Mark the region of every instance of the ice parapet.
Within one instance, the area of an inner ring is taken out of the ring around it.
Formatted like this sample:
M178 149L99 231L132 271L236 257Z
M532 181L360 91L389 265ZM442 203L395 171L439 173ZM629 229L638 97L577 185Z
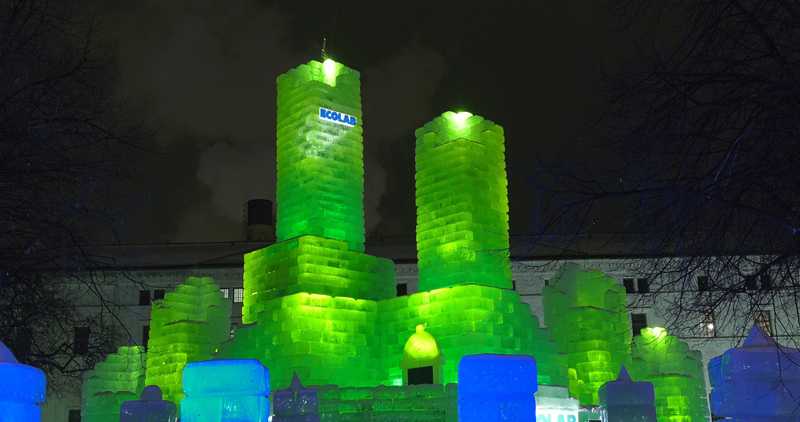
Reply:
M641 330L641 334L635 338L632 350L632 361L629 368L633 379L650 381L653 385L655 394L656 415L659 422L675 421L686 422L708 421L708 405L701 353L690 349L687 343L667 333L666 329L659 327L649 327Z
M146 354L141 346L131 346L129 347L120 347L117 352L107 356L105 360L95 365L94 369L87 374L84 380L82 395L82 420L86 422L107 422L111 420L120 420L120 409L123 402L137 400L144 387Z
M600 388L599 393L600 404L604 411L604 422L656 422L655 397L653 385L648 382L633 382L626 369L622 367L619 375L615 381L609 381Z
M18 363L12 352L0 340L0 422L39 422L41 418L40 405L45 401L46 389L46 378L44 372L34 367Z
M708 367L710 382L712 386L711 397L711 409L715 416L732 418L736 421L796 421L800 413L797 406L800 395L800 350L779 345L755 323L748 336L740 347L730 349L721 355L710 360Z
M462 358L459 364L458 403L459 421L464 422L509 421L533 421L536 417L535 395L537 388L535 360L531 356L499 355L484 354L466 356Z
M147 386L144 389L139 400L129 401L123 403L120 413L120 422L177 422L177 409L174 403L162 400L161 390L156 386Z
M239 360L214 360L188 363L183 371L183 385L185 397L181 403L181 421L186 422L267 422L270 413L269 398L269 370L256 360L243 359Z
M606 382L615 379L622 364L629 356L631 335L624 288L616 281L601 272L584 270L575 264L565 264L556 279L543 289L543 299L545 322L559 350L567 355L570 373L569 386L570 394L578 399L582 405L598 405L598 389Z
M189 362L209 359L221 343L229 339L231 303L223 298L216 283L210 277L188 277L186 281L171 292L167 293L164 299L153 302L151 317L149 346L147 357L146 384L159 386L163 393L164 399L178 404L182 398L181 373L185 365Z
M501 288L512 288L509 256L507 179L505 169L504 136L502 127L479 116L464 112L446 112L416 130L415 174L417 222L416 234L420 290L428 290L460 284L479 284Z

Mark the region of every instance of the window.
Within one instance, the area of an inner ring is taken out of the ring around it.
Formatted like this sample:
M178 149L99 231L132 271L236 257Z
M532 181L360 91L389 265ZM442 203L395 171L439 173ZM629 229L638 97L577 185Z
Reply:
M760 279L760 286L762 290L768 290L772 289L772 280L770 274L766 272L765 272L761 274Z
M703 320L701 328L701 332L704 337L716 337L716 326L713 312L708 312L705 316Z
M155 289L153 292L153 300L160 300L164 299L165 295L165 290L163 289Z
M142 328L142 346L143 346L145 350L147 350L149 341L149 336L150 326L145 324Z
M220 288L220 291L224 299L229 299L230 297L228 288Z
M745 288L745 289L750 290L756 290L758 289L757 280L755 275L747 275L744 280Z
M637 284L638 292L641 293L648 293L650 292L649 285L649 279L647 278L640 278L637 280Z
M396 285L396 294L398 297L407 295L407 284L405 283L400 283Z
M151 303L151 295L149 290L140 290L139 295L139 305L143 306L150 305Z
M623 282L625 289L627 293L635 293L634 280L633 278L623 278Z
M87 354L89 350L89 341L90 331L88 327L75 327L74 330L73 348L73 352L77 354Z
M81 416L80 409L70 409L68 413L68 422L81 422Z
M754 320L755 324L759 325L768 335L773 335L771 324L771 310L757 310L754 314Z
M426 367L412 368L408 370L408 385L432 384L434 383L433 370L433 366L424 366Z
M631 313L631 324L633 335L636 336L640 335L640 332L642 329L647 327L647 315L642 313Z
M17 328L14 332L14 336L12 337L10 346L14 353L17 358L27 357L31 353L32 339L31 334L28 330Z
M697 285L698 291L708 291L709 289L708 277L705 275L700 275L702 276L697 276Z
M244 290L243 288L234 288L233 301L235 303L241 303L243 302Z

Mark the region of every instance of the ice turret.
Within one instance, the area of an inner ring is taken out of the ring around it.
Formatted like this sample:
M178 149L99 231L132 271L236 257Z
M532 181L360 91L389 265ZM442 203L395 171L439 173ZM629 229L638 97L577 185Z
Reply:
M711 409L715 416L731 418L735 421L796 421L798 417L798 397L800 397L800 350L779 345L755 323L748 336L740 347L730 349L721 355L711 359L708 365L709 376L712 387L711 396Z
M623 366L616 380L608 382L601 387L599 391L600 406L604 409L604 422L656 422L655 398L653 385L648 382L634 382L630 377L626 369Z
M482 117L465 112L446 112L416 131L415 173L417 222L416 234L420 290L428 290L460 284L479 284L501 288L512 288L509 256L509 244L508 195L505 159L504 133L502 127Z

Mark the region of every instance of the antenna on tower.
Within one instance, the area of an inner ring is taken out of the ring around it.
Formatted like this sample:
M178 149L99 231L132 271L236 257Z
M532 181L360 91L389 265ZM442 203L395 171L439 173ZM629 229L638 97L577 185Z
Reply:
M323 60L327 58L327 53L326 49L327 43L327 39L324 35L323 38L321 52L321 57Z

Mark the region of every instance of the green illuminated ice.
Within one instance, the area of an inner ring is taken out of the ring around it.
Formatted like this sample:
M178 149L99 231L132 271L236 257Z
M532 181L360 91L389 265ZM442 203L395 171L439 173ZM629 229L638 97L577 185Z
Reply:
M142 347L138 346L120 347L116 353L108 355L104 361L95 365L94 369L87 374L82 386L82 420L88 422L99 422L118 421L120 417L120 408L123 402L131 400L137 400L144 387L145 377L145 354Z
M569 390L571 395L579 400L582 405L598 405L598 390L605 382L615 380L622 364L627 360L630 352L630 333L625 290L618 282L598 271L587 271L574 264L566 264L561 270L557 278L544 288L543 295L545 322L560 351L567 354L569 373Z
M146 384L159 386L163 393L163 399L179 404L183 396L181 379L183 367L190 362L210 359L222 342L228 340L230 333L230 320L231 306L229 301L223 298L217 285L210 277L190 277L173 291L167 293L164 299L156 301L152 305L149 342L147 357Z
M706 387L701 355L699 351L691 350L686 342L668 334L663 327L649 327L641 330L641 335L636 337L632 350L631 376L635 379L648 381L653 384L655 391L656 415L659 422L696 422L709 420Z
M479 116L464 112L446 112L416 131L416 171L415 175L417 220L416 234L420 290L427 290L459 284L470 283L505 288L512 288L509 258L507 178L505 171L504 136L502 127Z
M395 294L395 267L391 260L375 257L356 251L348 250L348 244L343 241L306 235L281 242L246 254L244 260L244 284L243 323L249 323L257 321L258 313L271 306L269 301L288 295L301 292L376 300L391 297Z
M358 72L328 58L324 63L312 61L286 72L278 78L277 131L277 240L282 241L303 235L311 235L346 241L351 251L364 251L364 226L363 193L364 184L363 143L361 116L360 76ZM320 107L355 117L357 122L354 128L320 117Z
M320 391L320 412L339 415L345 420L361 420L369 413L394 420L430 420L432 414L444 415L438 404L454 405L453 388L442 386L457 381L460 357L475 354L522 354L536 357L539 385L568 385L566 358L511 286L509 255L507 187L502 127L469 113L445 113L417 131L417 238L421 275L420 292L395 298L395 269L392 261L364 254L362 121L358 73L332 60L303 64L278 78L277 181L278 242L244 255L243 324L228 341L229 308L210 279L193 278L153 306L147 383L160 386L167 401L181 402L181 372L186 363L213 358L256 358L269 368L272 390L289 387L295 374L307 385L339 386ZM409 370L432 366L436 386L407 387Z
M546 330L542 329L528 306L515 291L480 285L458 285L378 302L380 346L377 352L380 364L385 371L379 383L390 385L401 385L404 375L401 363L405 360L404 351L409 339L417 333L419 324L424 324L424 328L435 340L441 354L441 365L437 365L438 359L431 359L430 364L435 369L441 368L441 375L434 375L444 384L458 382L458 364L462 356L483 353L506 354L525 354L534 356L540 366L538 373L539 382L548 385L567 385L567 376L564 356L557 353L555 346L549 339ZM414 366L425 366L419 360Z

